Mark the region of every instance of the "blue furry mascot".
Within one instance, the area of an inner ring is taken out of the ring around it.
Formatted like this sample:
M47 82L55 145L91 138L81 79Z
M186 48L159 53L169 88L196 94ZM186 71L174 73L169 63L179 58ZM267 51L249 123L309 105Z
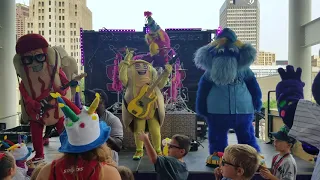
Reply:
M218 165L214 159L217 159L217 152L223 152L228 143L227 138L229 129L234 129L236 133L239 144L246 144L250 145L260 152L260 148L257 144L252 123L254 118L254 111L260 111L262 104L261 99L262 95L261 90L253 73L249 67L255 60L257 52L250 44L246 44L239 41L235 33L230 28L225 28L217 35L216 40L208 45L202 47L196 51L194 60L197 67L206 70L199 82L197 94L196 109L197 114L202 116L206 119L209 129L209 147L210 155L207 160L207 166L214 166Z

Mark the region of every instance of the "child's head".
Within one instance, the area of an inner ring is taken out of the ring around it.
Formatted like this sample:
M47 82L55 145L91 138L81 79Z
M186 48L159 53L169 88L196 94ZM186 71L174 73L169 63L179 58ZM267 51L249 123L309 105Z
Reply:
M36 180L38 175L41 170L47 163L45 162L38 164L34 170L33 170L30 180Z
M168 155L173 157L180 158L184 157L189 151L190 149L190 138L184 135L176 134L171 138L171 142L168 144L169 150Z
M122 180L134 180L134 176L131 170L128 168L124 166L118 166L117 169L120 175Z
M276 150L277 151L282 152L286 152L290 151L290 150L295 143L296 141L295 139L289 136L288 135L288 129L285 127L283 127L277 132L270 133L273 135L274 139L274 146Z
M234 145L230 145L225 149L222 161L221 163L222 175L227 178L234 179L242 178L247 179L251 179L257 170L259 166L259 162L258 155L257 151L252 147L248 145L242 144L236 144Z
M13 177L15 175L16 171L16 167L15 160L11 153L5 152L0 152L0 179L3 179L10 176L11 177Z

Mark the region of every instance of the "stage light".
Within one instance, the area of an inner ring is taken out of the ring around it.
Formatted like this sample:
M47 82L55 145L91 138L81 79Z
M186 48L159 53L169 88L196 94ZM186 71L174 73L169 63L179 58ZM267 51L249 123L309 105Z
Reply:
M81 56L81 65L84 66L84 55L83 40L83 28L80 28L80 42Z
M219 26L216 32L216 35L219 35L222 31L222 27L220 26Z
M115 32L135 32L135 29L110 29L102 28L104 29L99 29L99 32L108 32L106 31Z
M200 31L203 29L199 28L166 28L165 31Z
M143 31L145 34L149 33L150 29L146 23L144 27L143 26Z

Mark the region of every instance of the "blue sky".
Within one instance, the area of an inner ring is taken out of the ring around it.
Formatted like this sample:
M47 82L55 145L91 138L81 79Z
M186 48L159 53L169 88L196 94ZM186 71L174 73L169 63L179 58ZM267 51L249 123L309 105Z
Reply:
M87 0L87 5L92 12L93 16L93 29L96 30L103 27L114 29L119 29L123 28L128 29L135 29L138 31L142 31L144 24L143 12L147 10L153 12L153 17L162 28L194 28L213 29L219 26L219 10L224 1L225 0L199 0L195 1L177 0L163 0L159 1L141 0ZM287 60L288 54L288 0L260 0L260 50L272 52L276 52L276 60ZM312 19L320 17L320 0L312 0ZM312 54L318 55L320 45L312 46ZM16 0L16 2L24 2L28 4L29 0Z

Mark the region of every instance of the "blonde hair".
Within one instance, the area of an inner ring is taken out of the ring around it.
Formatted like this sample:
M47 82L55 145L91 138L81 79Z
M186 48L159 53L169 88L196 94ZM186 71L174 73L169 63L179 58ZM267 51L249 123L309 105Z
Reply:
M80 153L66 153L59 159L57 161L55 165L57 166L59 163L60 162L65 160L66 164L65 164L68 168L71 167L76 167L77 165L77 160L80 158L84 160L85 161L97 160L99 163L100 175L99 175L102 180L104 176L102 168L103 164L106 164L111 166L116 167L116 163L113 161L112 156L112 152L110 148L105 144L102 144L102 145L92 150L86 152ZM78 180L79 178L77 171L75 171L74 174L74 179L76 179ZM95 168L93 167L87 167L90 168Z
M38 176L39 173L42 169L47 163L48 162L45 162L41 163L38 165L36 167L33 171L31 175L31 176L30 180L36 180Z
M225 160L227 161L238 167L243 168L244 172L243 176L248 179L251 179L254 175L257 170L258 170L259 164L258 152L252 147L248 145L244 144L236 144L234 145L230 145L226 147L224 153L227 154L227 158L229 158Z
M117 169L120 175L122 180L134 180L134 176L131 170L128 168L124 166L121 166L117 167Z

